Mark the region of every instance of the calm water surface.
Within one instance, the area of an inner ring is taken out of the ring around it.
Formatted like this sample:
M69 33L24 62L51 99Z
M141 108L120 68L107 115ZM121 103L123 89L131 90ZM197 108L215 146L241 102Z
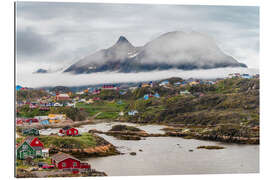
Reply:
M111 136L104 135L102 134L101 136L114 145L115 145L120 152L125 153L124 155L120 155L105 157L91 158L85 159L91 164L93 168L98 170L103 171L112 176L137 175L162 175L197 174L230 173L259 173L259 145L248 145L226 144L218 142L197 140L174 137L149 137L139 141L125 140L119 140ZM86 132L90 129L95 129L105 131L109 130L114 124L125 124L139 127L149 133L164 133L161 129L166 126L158 125L150 125L142 126L130 123L98 123L100 124L85 125L78 128L80 132ZM202 145L217 145L224 146L226 149L216 150L196 149L196 147ZM40 134L49 134L52 132L58 132L59 129L42 130ZM137 155L133 156L128 153L136 151ZM188 151L193 149L193 152Z

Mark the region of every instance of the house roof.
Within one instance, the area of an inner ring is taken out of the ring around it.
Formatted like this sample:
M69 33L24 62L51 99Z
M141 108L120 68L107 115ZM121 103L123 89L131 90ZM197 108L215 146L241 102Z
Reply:
M67 130L71 128L70 126L66 126L61 129L66 130Z
M67 94L59 94L58 97L69 97L69 95Z
M29 144L32 142L35 137L33 136L30 136L26 137L24 141L25 141Z
M30 138L32 136L30 136L26 138L17 146L16 150L17 149L18 149L26 142L29 146L30 148L35 149L29 144L31 143ZM28 138L28 139L27 140L27 138ZM29 143L29 141L30 141L30 142Z
M57 163L69 158L79 161L80 161L80 160L68 154L62 152L58 152L58 153L54 155L51 157L52 159L53 160L57 162Z

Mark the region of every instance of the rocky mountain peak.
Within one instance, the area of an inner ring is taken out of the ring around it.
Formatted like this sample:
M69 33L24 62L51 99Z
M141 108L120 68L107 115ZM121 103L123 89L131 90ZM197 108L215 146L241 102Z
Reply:
M121 36L120 36L117 42L117 44L120 43L129 43L129 41L125 38L127 37Z

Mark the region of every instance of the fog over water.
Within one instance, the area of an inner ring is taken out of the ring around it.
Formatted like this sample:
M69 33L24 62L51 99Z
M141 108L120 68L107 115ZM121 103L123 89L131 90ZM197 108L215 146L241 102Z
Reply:
M28 69L23 69L18 68L16 75L16 84L26 87L31 87L35 88L49 86L56 86L60 85L65 86L75 86L90 85L106 83L114 83L133 82L137 82L154 80L158 80L173 77L180 77L185 79L190 78L210 79L215 78L220 78L227 77L229 73L244 73L255 74L259 73L259 69L243 68L222 68L203 70L192 70L186 71L174 69L175 70L153 71L149 72L131 73L105 72L86 74L74 75L74 74L58 72L41 74L34 74Z

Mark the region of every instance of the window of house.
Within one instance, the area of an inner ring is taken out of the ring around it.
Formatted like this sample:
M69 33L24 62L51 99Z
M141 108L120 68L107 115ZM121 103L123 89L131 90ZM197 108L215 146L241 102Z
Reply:
M35 141L35 144L39 144L39 142L37 141Z
M62 167L66 167L66 163L63 162L62 165Z
M77 166L77 162L73 162L73 166Z
M23 145L22 149L26 150L27 149L27 145Z

